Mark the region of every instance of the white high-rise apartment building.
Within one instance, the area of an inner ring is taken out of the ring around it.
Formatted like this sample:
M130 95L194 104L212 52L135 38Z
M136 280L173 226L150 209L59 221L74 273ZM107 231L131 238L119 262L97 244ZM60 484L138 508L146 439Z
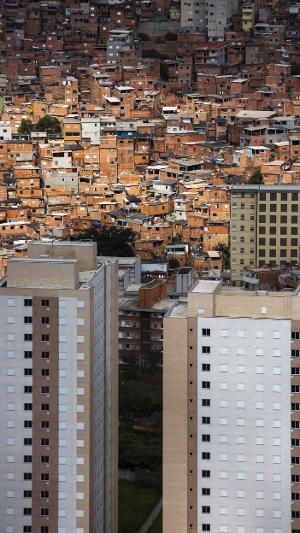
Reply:
M112 262L98 263L96 256L96 244L89 242L55 242L34 242L29 245L29 258L13 258L8 264L7 277L0 281L0 341L1 353L0 396L1 406L0 503L1 533L117 533L117 405L118 401L117 342L117 264Z
M238 11L238 4L237 0L181 0L181 25L183 28L190 29L193 31L202 31L207 33L209 39L223 39L226 30L229 29L231 17Z
M163 494L164 499L163 528L164 533L181 531L221 533L298 533L300 529L300 363L300 292L290 293L245 292L239 289L222 288L222 282L202 281L188 294L188 303L180 302L164 321L164 405Z

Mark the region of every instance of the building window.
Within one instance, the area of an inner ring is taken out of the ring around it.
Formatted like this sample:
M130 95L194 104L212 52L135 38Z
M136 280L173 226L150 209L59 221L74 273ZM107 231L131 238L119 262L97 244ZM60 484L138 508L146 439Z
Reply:
M31 446L32 444L32 438L24 438L24 445L26 445Z
M50 321L50 318L48 317L42 317L41 319L41 323L44 325L49 325Z
M41 508L41 516L48 516L49 514L49 509L47 508Z
M31 498L32 496L32 491L30 490L24 490L23 493L23 497L26 498Z
M42 369L41 371L41 375L44 376L49 376L50 374L50 370L48 369Z
M40 479L42 480L40 481L49 481L49 473L41 473Z
M27 298L29 299L24 299L24 306L27 307L31 307L32 305L32 299L31 299Z
M42 299L41 301L41 305L44 307L49 307L50 303L48 299Z
M24 376L32 376L32 369L28 368L25 368L24 371Z
M24 463L32 463L32 456L30 455L24 455Z
M32 480L32 473L30 472L25 472L23 476L23 479L26 480Z
M44 429L49 429L50 425L49 421L41 421L41 428Z
M24 351L24 358L27 359L31 359L32 357L32 351Z
M32 334L25 333L24 336L24 341L32 341Z
M209 346L202 346L202 353L206 354L210 354L211 352L211 347Z
M24 393L32 393L32 386L24 386Z
M202 381L202 389L210 389L210 381Z
M202 406L205 407L210 407L210 399L202 399Z
M210 424L210 417L202 417L202 424Z
M31 324L32 322L32 317L30 316L25 316L24 319L24 323L27 324Z
M202 434L202 442L210 442L210 435L208 434Z
M40 496L42 498L49 498L49 491L41 491Z
M41 463L49 463L49 456L41 456Z
M202 336L210 336L210 329L206 328L202 328Z
M49 446L50 440L47 438L42 438L41 441L41 445L44 446Z
M41 358L44 359L49 359L50 355L50 352L48 351L42 351L41 354Z
M24 508L23 510L23 514L27 516L32 514L32 509L30 508Z
M202 470L201 474L202 476L202 478L210 478L210 470Z
M49 386L42 386L41 389L41 393L44 394L49 394L50 390Z
M42 334L41 339L43 342L49 342L50 338L49 334Z

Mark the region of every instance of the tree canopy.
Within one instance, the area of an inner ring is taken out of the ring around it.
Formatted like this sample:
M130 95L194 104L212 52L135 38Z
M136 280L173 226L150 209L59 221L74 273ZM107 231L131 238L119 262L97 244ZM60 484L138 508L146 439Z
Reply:
M46 134L59 135L61 132L61 126L59 120L55 117L49 116L51 115L45 115L39 119L36 125L36 131L44 131L48 133Z
M248 183L251 184L255 184L259 185L264 183L263 177L262 173L260 169L256 169L250 178L249 177Z
M109 256L131 257L135 255L133 247L135 236L134 232L127 228L119 228L108 226L103 226L98 229L89 229L80 234L75 236L76 239L89 239L97 242L97 251L98 255Z

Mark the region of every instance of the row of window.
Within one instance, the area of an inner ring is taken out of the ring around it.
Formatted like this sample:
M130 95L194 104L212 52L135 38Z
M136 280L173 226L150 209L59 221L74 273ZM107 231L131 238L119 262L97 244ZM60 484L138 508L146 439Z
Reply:
M32 299L30 298L25 298L24 301L24 306L27 307L32 307ZM42 299L41 302L41 306L45 307L49 307L50 305L50 301L47 299Z

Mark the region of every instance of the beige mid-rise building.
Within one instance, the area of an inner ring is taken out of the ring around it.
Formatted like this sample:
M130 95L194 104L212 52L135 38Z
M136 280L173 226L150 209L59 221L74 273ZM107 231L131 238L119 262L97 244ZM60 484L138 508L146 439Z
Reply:
M96 244L91 242L36 242L29 244L29 257L11 259L8 264L6 277L0 281L1 359L0 387L1 411L1 459L0 468L1 482L0 497L1 531L8 533L79 533L117 533L117 429L118 413L117 328L117 264L112 261L100 263L96 256Z
M164 321L163 436L163 533L211 532L219 533L298 533L300 529L300 290L291 293L243 291L238 288L223 288L220 281L200 281L188 295L188 300L179 302Z
M300 258L300 185L272 185L268 186L260 185L238 185L230 187L231 203L231 224L230 228L231 242L230 246L231 258L231 279L234 284L242 284L245 267L260 267L266 265L299 264Z

